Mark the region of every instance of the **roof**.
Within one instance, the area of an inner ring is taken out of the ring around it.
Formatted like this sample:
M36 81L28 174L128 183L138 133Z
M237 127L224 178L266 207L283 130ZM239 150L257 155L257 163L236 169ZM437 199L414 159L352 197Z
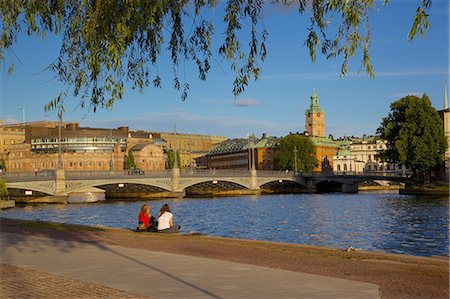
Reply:
M281 139L281 138L270 136L272 137L263 138L257 142L254 146L256 148L268 148L278 146Z
M148 143L144 144L138 144L132 147L131 150L132 151L139 151L143 150L146 146L150 145L152 143Z
M339 146L335 141L330 138L326 137L319 137L315 136L313 137L309 137L310 139L314 144L316 146L331 147L338 148Z
M238 138L234 139L230 139L219 143L211 149L208 153L208 155L219 154L227 153L238 152L249 149L250 142L248 139Z

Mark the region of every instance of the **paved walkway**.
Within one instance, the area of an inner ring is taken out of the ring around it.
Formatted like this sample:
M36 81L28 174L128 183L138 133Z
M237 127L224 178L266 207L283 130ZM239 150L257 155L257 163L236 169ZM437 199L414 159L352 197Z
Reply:
M128 294L158 298L380 298L377 286L373 284L282 270L205 258L173 254L101 244L95 242L85 243L7 233L2 233L0 237L1 263L42 272L70 280L98 285ZM5 283L3 278L1 284Z

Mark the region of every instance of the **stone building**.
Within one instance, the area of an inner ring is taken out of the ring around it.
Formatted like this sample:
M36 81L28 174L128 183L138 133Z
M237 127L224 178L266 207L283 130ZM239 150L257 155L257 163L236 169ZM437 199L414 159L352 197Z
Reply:
M131 149L137 169L138 168L145 171L158 170L164 170L166 167L166 157L164 151L162 147L151 143L141 144L134 145Z
M7 169L11 172L28 172L46 169L53 170L58 167L59 148L61 148L61 157L62 167L67 171L106 171L110 170L117 171L123 170L126 155L131 146L143 140L139 138L133 142L132 132L128 131L128 127L120 127L116 129L94 128L88 128L80 127L78 123L61 123L61 140L59 143L59 123L55 122L46 122L45 124L35 123L25 125L25 137L23 143L16 143L11 145L9 154L7 160ZM151 159L160 159L160 163L154 165L165 164L165 157L158 156ZM148 138L146 144L152 144L152 139ZM141 160L145 158L140 156Z
M10 146L13 144L23 143L25 139L25 126L35 125L46 126L51 126L54 122L45 121L39 122L20 123L14 124L5 124L1 119L0 122L0 160L5 161L5 163L10 151Z

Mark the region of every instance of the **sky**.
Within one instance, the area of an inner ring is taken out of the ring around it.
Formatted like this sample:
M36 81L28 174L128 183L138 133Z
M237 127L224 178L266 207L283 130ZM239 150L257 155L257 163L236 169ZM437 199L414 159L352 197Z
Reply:
M112 110L98 110L94 112L76 107L80 100L70 95L65 103L64 121L77 121L82 126L113 128L128 125L132 130L172 131L175 124L178 132L226 136L230 138L245 137L252 133L261 136L262 132L272 136L284 136L292 132L303 132L305 128L305 110L309 107L310 97L314 88L319 96L319 104L325 113L325 134L337 137L370 135L375 134L382 118L388 116L390 103L404 96L428 94L435 109L443 109L444 79L449 78L449 0L433 0L429 16L430 27L423 38L418 37L411 42L406 40L419 0L391 0L386 8L380 5L379 10L371 15L372 39L370 54L375 76L372 80L365 72L357 73L361 59L361 52L352 58L346 78L340 77L341 58L327 59L319 55L313 64L304 43L307 36L308 17L298 13L295 8L285 8L266 5L264 15L264 24L269 33L266 45L268 56L261 66L263 71L258 81L251 81L245 92L235 98L232 93L234 76L229 63L219 60L217 52L223 38L223 28L218 27L212 41L214 58L206 81L200 81L194 67L187 66L184 72L190 87L188 98L182 102L180 92L173 89L169 56L165 52L161 55L158 66L162 75L162 88L148 87L142 94L126 85L123 99L115 103ZM50 35L45 40L21 35L14 47L15 59L9 51L5 52L6 60L0 66L0 119L8 123L48 120L57 120L56 114L44 112L44 106L65 88L46 67L57 58L61 42L60 38ZM7 76L7 67L12 58L15 62L15 69L12 75ZM220 4L215 13L220 17Z

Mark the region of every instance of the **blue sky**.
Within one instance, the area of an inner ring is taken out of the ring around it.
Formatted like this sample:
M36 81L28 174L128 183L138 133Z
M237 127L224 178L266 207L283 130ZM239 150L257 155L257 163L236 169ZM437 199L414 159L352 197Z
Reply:
M380 12L372 14L372 44L370 51L376 79L370 79L365 73L357 74L361 57L359 52L353 59L347 77L340 78L341 58L327 60L319 55L315 63L311 63L304 41L307 36L308 17L300 14L294 9L283 9L271 6L265 13L265 25L269 33L267 45L268 58L262 65L261 79L251 83L243 94L235 99L232 94L232 84L234 77L228 63L214 60L206 82L200 81L194 67L186 67L186 77L190 85L190 91L186 101L181 101L179 92L173 89L170 62L166 53L161 56L159 66L163 80L161 89L150 87L142 94L127 87L123 99L116 103L112 111L99 110L95 113L77 108L78 99L69 96L64 117L66 121L79 121L82 126L105 127L128 126L132 129L140 129L154 131L170 131L175 123L179 132L244 137L250 133L283 136L291 132L304 131L304 113L309 105L309 98L314 87L319 95L319 103L325 112L325 133L333 136L374 134L382 118L388 114L390 103L405 95L427 93L435 107L440 110L443 106L444 78L449 78L449 4L447 0L433 0L429 18L430 26L424 39L418 38L408 44L407 36L415 10L419 4L418 0L391 0L388 7L380 7ZM25 121L56 120L56 113L45 113L42 107L64 88L50 71L43 71L58 55L60 40L52 35L43 41L32 37L21 36L13 51L20 59L12 76L7 76L5 68L12 56L6 52L6 64L1 64L1 103L0 118L9 122L22 122L21 106L25 106ZM223 30L218 28L212 45L217 57L217 50Z

